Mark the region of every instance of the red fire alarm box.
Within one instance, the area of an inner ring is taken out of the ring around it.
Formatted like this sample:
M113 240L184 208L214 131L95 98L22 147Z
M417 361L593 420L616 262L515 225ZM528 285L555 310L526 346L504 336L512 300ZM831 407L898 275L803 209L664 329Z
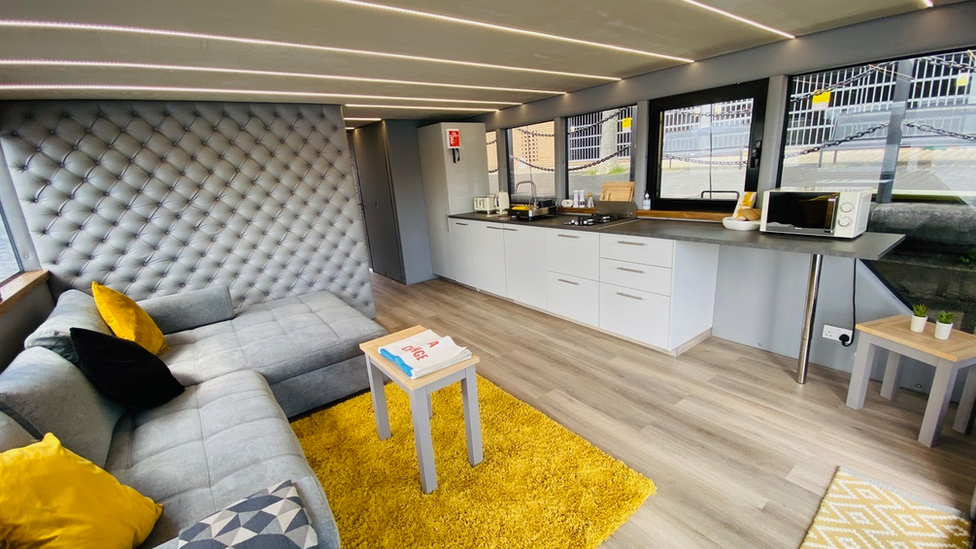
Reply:
M449 149L460 149L460 133L459 129L447 129L447 145Z

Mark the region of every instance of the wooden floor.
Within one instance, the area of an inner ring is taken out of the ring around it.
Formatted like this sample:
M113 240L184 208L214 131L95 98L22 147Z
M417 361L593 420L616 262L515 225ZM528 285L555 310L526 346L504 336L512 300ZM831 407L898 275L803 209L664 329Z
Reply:
M373 275L378 323L392 331L420 324L454 338L481 357L478 373L655 481L659 491L602 546L606 548L796 548L801 543L837 466L844 466L934 502L967 510L976 480L976 442L949 429L956 407L951 407L940 445L930 450L916 441L925 402L924 396L903 390L894 403L880 398L878 383L872 382L865 408L856 412L845 405L849 374L813 366L805 386L793 382L794 360L712 337L677 359L537 311L442 280L407 286Z

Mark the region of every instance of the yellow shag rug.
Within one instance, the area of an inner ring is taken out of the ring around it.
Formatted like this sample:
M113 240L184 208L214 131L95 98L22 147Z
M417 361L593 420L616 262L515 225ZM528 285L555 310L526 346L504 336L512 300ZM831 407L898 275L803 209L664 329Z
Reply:
M458 383L435 392L432 402L434 416L431 421L438 486L430 495L421 493L407 394L391 383L386 391L393 436L384 441L378 440L370 397L368 393L291 423L314 470L321 481L335 515L344 548L419 547L456 548L596 548L633 514L655 489L653 482L479 376L478 386L485 460L474 468L467 461L460 387Z
M923 548L964 549L968 547L970 521L958 510L923 502L908 494L847 470L839 469L833 479L800 549L919 549Z

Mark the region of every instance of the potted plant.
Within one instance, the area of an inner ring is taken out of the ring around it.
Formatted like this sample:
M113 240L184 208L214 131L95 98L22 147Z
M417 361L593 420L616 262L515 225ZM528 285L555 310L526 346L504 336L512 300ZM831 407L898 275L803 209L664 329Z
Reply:
M938 315L935 330L935 337L938 339L945 340L949 338L953 324L953 314L945 311L940 311Z
M911 320L911 331L920 333L923 332L928 319L928 307L923 304L915 304L912 308L914 315Z

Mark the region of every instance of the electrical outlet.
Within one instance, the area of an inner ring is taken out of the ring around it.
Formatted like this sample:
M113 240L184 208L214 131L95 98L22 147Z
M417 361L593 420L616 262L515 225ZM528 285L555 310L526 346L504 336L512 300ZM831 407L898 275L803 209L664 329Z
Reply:
M822 338L840 341L841 335L846 335L849 342L854 333L850 330L825 324L823 328Z

